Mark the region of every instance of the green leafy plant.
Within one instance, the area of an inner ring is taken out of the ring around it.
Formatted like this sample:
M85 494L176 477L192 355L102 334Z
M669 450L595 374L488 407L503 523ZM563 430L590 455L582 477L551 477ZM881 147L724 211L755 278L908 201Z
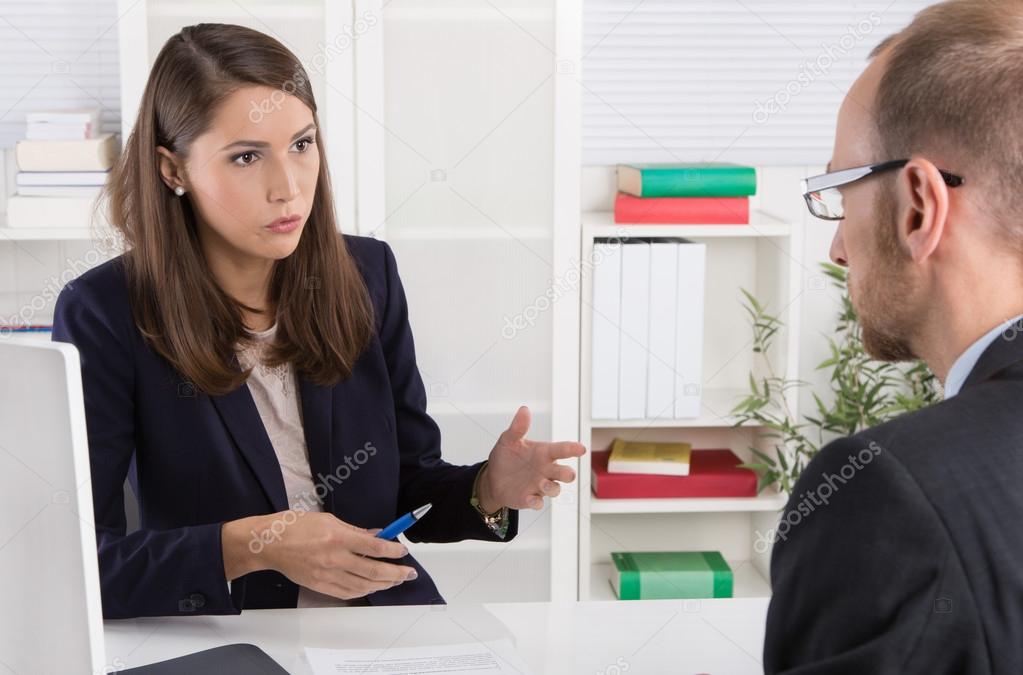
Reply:
M940 399L935 377L922 361L907 365L875 361L864 351L859 323L848 292L846 270L830 263L822 263L823 272L841 292L841 308L833 336L829 337L830 357L817 366L818 370L830 370L830 404L814 391L815 414L795 416L787 401L788 391L808 386L805 382L778 377L770 357L770 346L783 325L778 318L769 314L766 307L744 288L744 308L752 321L754 357L762 361L764 375L757 377L749 373L749 394L733 409L737 425L751 424L766 429L760 437L768 438L773 446L774 456L757 448L751 448L755 460L743 465L758 472L760 491L773 485L785 493L791 493L798 478L811 459L830 438L851 435L902 414L928 406Z

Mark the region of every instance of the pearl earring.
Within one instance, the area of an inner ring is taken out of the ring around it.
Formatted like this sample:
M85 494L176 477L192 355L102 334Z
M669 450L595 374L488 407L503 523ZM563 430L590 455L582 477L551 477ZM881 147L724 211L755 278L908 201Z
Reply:
M185 194L185 190L182 186L178 186L174 188L174 193L179 197L183 196Z

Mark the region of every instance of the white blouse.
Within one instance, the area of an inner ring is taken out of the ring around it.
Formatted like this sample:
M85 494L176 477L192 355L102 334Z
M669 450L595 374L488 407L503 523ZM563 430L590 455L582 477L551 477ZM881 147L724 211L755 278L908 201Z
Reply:
M290 508L299 511L323 511L322 502L317 498L309 461L302 420L297 381L292 363L270 368L262 362L262 355L272 342L277 327L276 323L265 331L245 330L255 339L255 343L237 349L239 362L245 369L252 368L247 384L280 465ZM363 597L346 601L299 586L298 607L330 607L368 604Z

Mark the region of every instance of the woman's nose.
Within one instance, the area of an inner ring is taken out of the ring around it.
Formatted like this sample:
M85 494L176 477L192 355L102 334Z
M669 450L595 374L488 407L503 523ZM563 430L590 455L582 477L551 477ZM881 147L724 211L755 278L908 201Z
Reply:
M299 192L297 182L293 172L282 166L276 171L269 189L269 197L270 201L290 201L296 198Z

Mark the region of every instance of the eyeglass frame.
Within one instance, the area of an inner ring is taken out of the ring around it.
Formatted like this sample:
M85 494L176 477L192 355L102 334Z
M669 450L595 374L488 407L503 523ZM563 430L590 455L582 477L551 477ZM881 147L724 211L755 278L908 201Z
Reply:
M814 217L824 220L836 221L843 220L845 216L836 217L822 216L814 212L811 193L820 192L824 190L838 188L874 175L906 166L912 160L894 160L835 171L806 178L801 183L804 198L811 213ZM959 187L965 183L965 178L939 168L939 172L947 185L952 188Z

